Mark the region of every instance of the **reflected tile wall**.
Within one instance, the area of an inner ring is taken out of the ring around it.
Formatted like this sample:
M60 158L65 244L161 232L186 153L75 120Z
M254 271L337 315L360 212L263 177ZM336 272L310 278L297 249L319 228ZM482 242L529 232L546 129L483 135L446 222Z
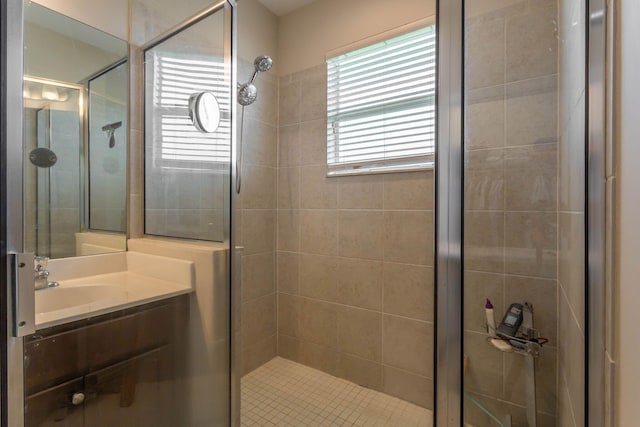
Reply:
M277 230L278 354L329 373L429 408L433 407L433 248L433 173L423 172L326 178L326 68L322 65L279 78L279 94Z
M466 58L465 172L464 351L468 361L464 389L501 419L509 412L514 418L514 426L525 421L526 402L522 399L525 376L523 357L511 354L502 354L486 342L485 299L490 298L494 305L496 322L500 322L504 311L512 302L533 303L535 327L550 340L536 364L538 424L548 426L556 425L558 326L558 161L559 153L557 1L511 1L507 7L484 6L476 5L465 23ZM491 425L491 421L469 401L465 401L465 422L480 426Z

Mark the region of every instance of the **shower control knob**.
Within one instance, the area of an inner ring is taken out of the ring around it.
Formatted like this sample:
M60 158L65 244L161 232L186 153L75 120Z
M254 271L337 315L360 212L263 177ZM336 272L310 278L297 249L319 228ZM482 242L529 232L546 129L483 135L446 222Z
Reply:
M84 393L78 392L79 393L75 393L72 395L71 402L72 404L77 406L83 403L85 399L85 397Z

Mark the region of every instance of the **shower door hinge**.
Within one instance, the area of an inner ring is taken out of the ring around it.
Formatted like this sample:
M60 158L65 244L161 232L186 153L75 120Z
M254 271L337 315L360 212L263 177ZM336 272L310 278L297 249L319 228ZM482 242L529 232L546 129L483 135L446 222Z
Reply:
M34 253L11 253L9 256L9 269L11 277L12 303L12 335L15 337L21 337L35 333L35 286L34 263Z

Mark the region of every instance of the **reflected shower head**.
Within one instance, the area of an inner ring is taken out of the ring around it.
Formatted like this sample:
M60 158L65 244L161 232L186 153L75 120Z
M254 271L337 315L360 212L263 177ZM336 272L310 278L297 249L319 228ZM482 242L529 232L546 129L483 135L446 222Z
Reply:
M272 58L267 55L262 55L255 58L254 63L254 72L248 83L239 85L238 90L238 102L243 106L251 105L257 98L258 92L256 87L253 83L258 73L267 71L271 69L273 64Z
M254 61L255 71L258 72L264 72L269 70L272 68L273 62L271 57L266 55L264 55L257 57Z

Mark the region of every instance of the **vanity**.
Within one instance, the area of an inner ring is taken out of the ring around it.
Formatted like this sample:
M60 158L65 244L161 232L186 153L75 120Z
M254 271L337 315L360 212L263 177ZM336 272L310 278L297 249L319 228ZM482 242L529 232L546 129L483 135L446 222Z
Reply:
M111 254L53 260L48 263L49 278L56 280L57 285L36 291L36 333L26 336L24 342L25 426L169 426L178 425L185 399L175 394L180 388L180 370L183 363L190 294L193 290L193 262L133 252Z

